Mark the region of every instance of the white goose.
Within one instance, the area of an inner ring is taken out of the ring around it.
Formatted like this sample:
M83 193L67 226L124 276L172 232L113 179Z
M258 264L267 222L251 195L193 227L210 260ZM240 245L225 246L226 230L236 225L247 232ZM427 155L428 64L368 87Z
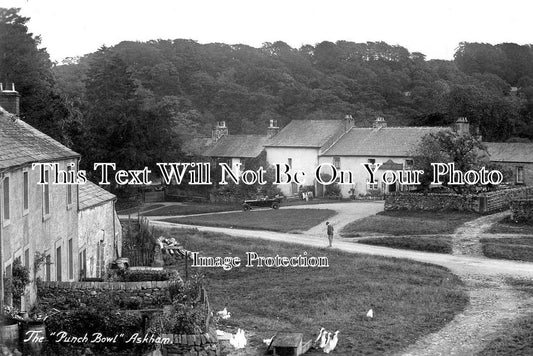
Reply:
M337 330L334 334L333 338L331 338L324 348L324 350L323 348L324 353L329 353L334 350L338 342L338 336L339 330Z
M323 337L321 340L320 348L325 348L326 346L329 342L331 338L331 332L327 332L325 329L323 333ZM325 335L327 336L324 337L324 335Z
M315 341L313 342L316 344L321 339L322 335L325 330L322 326L317 337Z
M373 309L371 309L367 312L366 317L371 319L375 316L374 315Z
M263 343L267 345L267 346L271 346L269 345L271 344L273 339L275 336L275 335L270 338L268 339L263 339Z
M225 320L230 318L231 314L232 313L228 312L226 307L222 310L217 312L217 315L223 319Z

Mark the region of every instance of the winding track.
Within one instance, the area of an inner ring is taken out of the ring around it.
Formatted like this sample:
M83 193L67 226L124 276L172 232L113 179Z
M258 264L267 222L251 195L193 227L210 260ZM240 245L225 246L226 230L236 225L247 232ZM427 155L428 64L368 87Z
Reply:
M490 259L482 257L479 238L491 225L502 217L504 213L481 217L466 223L457 230L452 237L454 253L450 255L388 248L384 247L360 244L336 238L334 242L334 248L347 252L401 258L444 266L463 279L468 289L470 300L468 307L441 330L423 337L400 353L400 355L474 355L482 350L485 344L492 339L511 322L533 306L533 299L509 287L505 282L505 278L522 278L533 279L533 263ZM234 236L300 244L305 246L326 247L325 229L322 223L303 234L292 234L264 231L196 226L200 231L218 232ZM336 210L338 214L330 219L335 225L337 232L349 222L374 214L383 209L383 202L365 202L361 203L327 204L287 207L283 209L303 209L307 208ZM182 227L187 229L192 226L158 221L158 217L150 217L152 225L164 228Z

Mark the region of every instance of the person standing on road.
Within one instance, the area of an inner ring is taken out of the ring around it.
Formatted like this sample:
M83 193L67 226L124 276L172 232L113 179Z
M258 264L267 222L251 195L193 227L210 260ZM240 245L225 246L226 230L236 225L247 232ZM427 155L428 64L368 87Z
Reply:
M329 242L329 246L327 247L332 247L333 236L334 230L333 226L328 222L326 222L327 232L327 234Z

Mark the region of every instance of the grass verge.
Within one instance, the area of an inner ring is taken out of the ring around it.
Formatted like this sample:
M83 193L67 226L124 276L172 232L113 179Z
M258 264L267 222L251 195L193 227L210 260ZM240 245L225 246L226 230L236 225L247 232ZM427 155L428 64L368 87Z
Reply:
M358 240L359 243L404 249L439 253L452 254L452 242L450 236L433 236L429 237L421 236L401 236L399 237L374 237Z
M478 356L520 356L533 355L533 311L525 312L523 316L501 331L498 336L487 345L482 351L478 353ZM533 281L529 280L520 280L514 279L509 281L509 284L513 285L516 289L526 293L533 298Z
M417 235L452 234L456 229L467 221L477 218L479 215L473 213L455 212L439 212L417 211L398 210L381 212L375 215L354 221L344 227L341 233L342 236L349 237L354 237L363 236L367 233L377 233L385 235Z
M167 206L142 214L145 216L166 216L185 215L189 215L205 213L209 213L238 210L241 210L241 205L233 205L235 204L227 205L203 204L190 204L182 203L184 204Z
M271 209L267 210L259 210L243 212L234 212L222 214L212 214L197 216L167 219L163 221L193 225L239 228L257 230L266 230L282 232L301 231L307 230L321 223L336 214L336 211L325 209L288 209L276 210Z
M139 207L138 206L119 211L117 213L121 215L134 214L135 214L140 211L141 212L153 209L164 207L164 205L162 204L150 204Z
M242 328L246 330L250 347L256 348L256 355L265 350L260 340L271 337L276 331L304 332L304 341L314 338L321 326L331 330L340 330L338 346L332 354L345 355L382 355L397 352L424 335L437 331L464 309L468 302L467 294L459 278L442 267L396 259L350 254L333 249L319 249L284 243L237 238L221 234L205 233L190 230L170 229L163 233L168 236L173 236L189 250L200 252L202 256L238 256L245 260L245 253L252 250L262 256L296 256L307 252L309 256L326 256L329 260L329 268L277 268L237 267L225 272L222 268L190 268L206 275L208 282L208 292L211 305L216 311L226 307L231 313L231 319L220 322L219 328L224 330ZM374 319L366 319L365 314L372 307L375 313Z
M516 223L511 220L510 217L506 217L491 227L488 232L495 234L520 234L533 235L533 225L526 224L520 223Z
M503 237L501 238L484 238L480 239L483 253L486 257L500 259L515 260L519 260L533 262L533 235L531 236Z

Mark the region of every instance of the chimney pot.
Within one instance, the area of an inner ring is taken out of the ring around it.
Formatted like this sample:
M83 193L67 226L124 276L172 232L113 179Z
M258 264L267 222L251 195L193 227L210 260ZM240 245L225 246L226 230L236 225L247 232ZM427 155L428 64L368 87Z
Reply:
M280 130L278 126L277 120L273 119L270 119L269 122L269 126L267 129L267 136L270 138L276 135Z
M377 129L386 128L387 126L387 124L384 118L382 117L377 117L373 124L373 128Z
M462 135L466 135L470 134L470 125L468 119L465 117L459 117L455 123L454 128L454 129L458 134Z
M229 134L228 129L226 126L225 121L218 121L216 126L212 131L212 138L215 142L219 140L221 137L226 136Z
M12 114L19 115L20 105L20 95L15 89L14 83L11 83L11 90L4 90L3 84L0 82L0 106L4 108L7 111Z

